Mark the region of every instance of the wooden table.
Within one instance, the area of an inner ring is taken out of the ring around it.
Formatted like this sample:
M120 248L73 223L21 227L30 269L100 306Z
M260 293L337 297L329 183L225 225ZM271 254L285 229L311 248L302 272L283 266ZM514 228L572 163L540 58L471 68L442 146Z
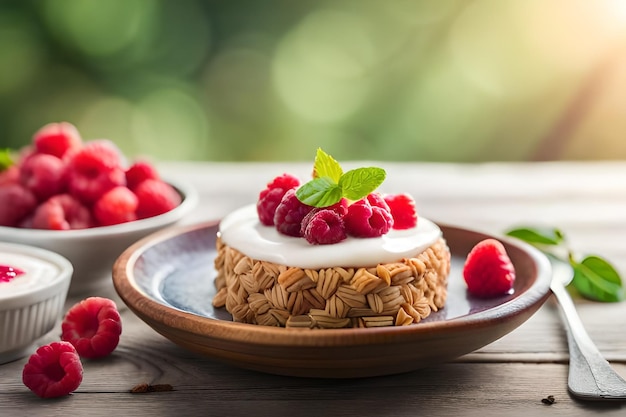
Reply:
M282 377L241 370L183 350L152 330L125 307L111 287L98 294L115 298L122 312L124 330L120 344L112 356L98 361L86 361L84 381L74 395L54 400L41 400L21 384L21 372L26 358L0 366L0 416L94 416L99 415L142 416L362 416L474 415L491 416L515 415L550 416L625 415L626 403L584 403L569 397L566 386L568 356L563 327L553 301L548 302L522 326L499 340L453 362L402 375L352 380L323 380ZM498 234L514 225L531 224L558 226L565 232L574 250L603 254L610 259L622 274L626 273L626 162L608 163L547 163L470 165L377 163L388 171L388 178L381 190L387 192L409 192L417 199L419 214L437 221ZM200 205L183 223L193 223L219 218L238 206L254 201L263 185L275 175L290 172L306 178L312 164L267 164L187 163L162 163L160 168L166 177L194 184L200 193ZM580 315L597 345L622 376L626 377L626 303L606 304L576 300ZM172 385L174 391L133 394L128 391L139 383ZM58 338L59 326L39 341L42 345ZM549 406L541 402L550 394L557 401ZM71 296L66 303L68 307L84 296Z

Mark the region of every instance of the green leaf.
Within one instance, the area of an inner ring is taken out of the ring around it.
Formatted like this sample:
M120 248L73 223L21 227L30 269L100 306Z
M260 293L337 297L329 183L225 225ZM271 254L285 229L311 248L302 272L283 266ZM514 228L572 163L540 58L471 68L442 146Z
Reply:
M296 190L296 196L302 203L316 207L326 207L334 204L341 200L342 196L342 191L338 184L334 182L331 178L325 176L313 179Z
M570 263L574 270L574 276L571 284L584 297L591 300L605 302L614 302L623 300L626 296L620 275L610 263L598 256L588 256L580 262L574 258L573 253L564 245L565 237L559 229L547 229L524 227L510 230L506 234L524 241L536 247L546 255L554 256L563 261Z
M359 168L351 170L342 175L339 181L339 185L342 191L343 196L350 200L356 201L366 196L377 188L384 180L386 176L386 172L382 168L374 167L367 167L365 168Z
M318 148L314 164L313 179L296 190L296 196L302 203L316 207L325 207L330 206L340 201L342 197L356 201L366 196L373 191L384 181L386 174L384 170L376 167L358 168L344 173L339 163L320 148Z
M13 161L11 157L11 154L9 149L0 149L0 171L2 171L8 168L13 165Z
M624 299L624 293L623 284L619 275L612 265L602 258L598 256L588 256L579 263L572 260L571 263L574 269L574 277L572 283L577 290L585 297L593 300L607 302L616 302Z
M564 237L560 230L555 228L549 229L542 229L525 227L509 230L506 235L520 239L530 244L549 245L558 245L564 241Z
M328 177L337 184L343 174L343 171L340 165L336 160L326 153L320 148L318 148L314 164L314 177Z

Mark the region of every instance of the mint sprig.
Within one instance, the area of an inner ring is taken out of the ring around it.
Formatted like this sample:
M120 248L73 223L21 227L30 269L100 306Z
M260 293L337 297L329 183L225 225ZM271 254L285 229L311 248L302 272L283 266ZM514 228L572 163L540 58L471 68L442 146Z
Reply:
M6 148L8 149L0 149L0 171L3 171L13 165L13 161L11 157L10 149Z
M349 200L355 201L365 197L381 185L387 174L382 168L374 167L357 168L344 173L339 163L320 148L318 148L314 164L313 179L300 187L296 192L297 198L305 204L319 208L331 206L345 197Z
M614 267L605 259L596 255L589 255L578 261L572 252L565 246L566 240L564 235L559 229L540 229L525 227L509 230L506 234L524 241L532 245L543 252L570 264L575 272L571 285L584 297L591 300L605 302L616 302L621 301L625 298L625 294L622 279ZM556 254L563 251L567 254L565 259Z

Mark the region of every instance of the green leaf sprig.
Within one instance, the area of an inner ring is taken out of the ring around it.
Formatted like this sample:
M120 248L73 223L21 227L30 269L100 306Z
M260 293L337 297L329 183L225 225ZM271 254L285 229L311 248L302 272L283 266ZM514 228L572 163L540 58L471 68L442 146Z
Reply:
M349 200L355 201L365 197L381 185L386 176L386 172L382 168L374 167L357 168L344 173L339 163L320 148L318 148L314 164L313 179L297 189L296 195L299 200L305 204L319 208L331 206L345 197Z
M11 153L9 149L0 149L0 172L3 171L13 165L13 161L11 155Z
M625 294L622 279L614 267L605 259L596 255L585 256L582 260L578 261L572 251L565 246L566 240L564 235L559 229L541 229L524 227L510 230L506 234L524 241L534 246L543 252L570 264L575 272L571 285L584 297L591 300L605 302L616 302L621 301L625 298ZM559 256L559 252L566 255Z

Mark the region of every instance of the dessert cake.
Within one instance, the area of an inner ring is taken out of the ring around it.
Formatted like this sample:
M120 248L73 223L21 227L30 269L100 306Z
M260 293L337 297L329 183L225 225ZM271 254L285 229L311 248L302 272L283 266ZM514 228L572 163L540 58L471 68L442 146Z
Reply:
M373 167L343 172L336 161L319 149L314 168L314 180L301 186L298 179L288 174L277 177L261 192L257 204L242 207L224 218L220 224L217 239L215 307L225 307L235 321L262 325L307 328L375 327L407 325L419 322L445 306L447 294L447 280L450 267L450 252L438 226L424 217L418 219L413 199L407 194L383 195L373 191L384 180L385 172Z

